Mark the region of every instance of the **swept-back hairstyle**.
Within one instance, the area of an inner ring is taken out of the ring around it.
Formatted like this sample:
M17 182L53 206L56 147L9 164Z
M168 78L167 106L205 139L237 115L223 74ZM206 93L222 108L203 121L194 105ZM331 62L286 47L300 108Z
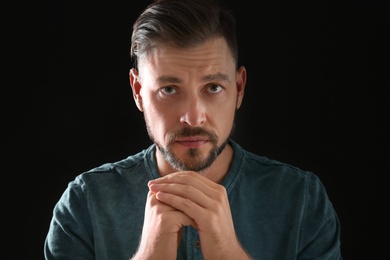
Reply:
M190 47L197 45L211 39L221 37L225 39L237 66L238 58L238 49L235 29L235 19L231 11L217 4L217 0L156 0L143 11L134 24L132 33L130 54L135 66L137 66L137 58L145 54L152 52L154 48L161 46Z

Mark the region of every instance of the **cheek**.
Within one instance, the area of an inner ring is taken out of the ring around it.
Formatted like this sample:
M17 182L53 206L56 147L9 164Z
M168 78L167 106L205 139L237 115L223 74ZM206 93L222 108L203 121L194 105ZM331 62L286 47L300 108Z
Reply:
M225 106L225 104L223 109L213 109L214 112L210 115L209 120L210 120L214 123L221 138L226 136L230 134L233 124L235 116L236 108L235 103L228 106Z
M225 109L223 114L220 117L220 121L221 119L222 124L224 124L224 126L230 130L230 128L234 120L235 110L236 112L235 106L234 108L226 109Z
M163 145L166 141L167 135L174 129L175 123L174 115L168 110L158 106L145 103L144 108L145 119L147 122L150 131L157 142Z

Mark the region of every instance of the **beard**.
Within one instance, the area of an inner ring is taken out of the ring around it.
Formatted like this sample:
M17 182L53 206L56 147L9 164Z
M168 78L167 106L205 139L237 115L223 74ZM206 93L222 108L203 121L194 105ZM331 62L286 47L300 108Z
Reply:
M232 125L230 133L222 143L222 144L218 146L219 137L212 131L205 130L204 128L198 127L185 127L178 131L173 133L169 136L167 145L164 147L157 142L153 136L151 129L152 129L151 125L149 124L145 114L144 113L145 118L146 126L149 137L151 141L155 144L157 148L161 153L166 162L168 162L175 170L180 171L193 171L200 172L206 169L211 166L227 145L229 140L233 134L235 126L235 115ZM174 152L172 148L172 144L174 143L177 138L196 136L207 136L209 141L212 145L212 149L204 159L199 149L194 148L187 149L186 156L190 159L184 160L180 159Z

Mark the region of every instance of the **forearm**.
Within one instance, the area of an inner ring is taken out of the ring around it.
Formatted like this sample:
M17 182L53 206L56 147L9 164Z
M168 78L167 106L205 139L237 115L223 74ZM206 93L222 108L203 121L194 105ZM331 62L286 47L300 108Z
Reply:
M210 243L210 246L206 245L202 246L202 254L204 255L204 259L210 259L215 260L213 259L234 260L238 259L243 260L248 260L253 259L249 254L240 244L238 240L232 243L224 244L219 245L215 243Z
M169 236L164 236L160 237L154 241L152 240L148 243L147 239L141 239L140 245L136 253L130 260L152 260L157 259L172 260L176 260L177 254L178 242L177 235L173 235Z

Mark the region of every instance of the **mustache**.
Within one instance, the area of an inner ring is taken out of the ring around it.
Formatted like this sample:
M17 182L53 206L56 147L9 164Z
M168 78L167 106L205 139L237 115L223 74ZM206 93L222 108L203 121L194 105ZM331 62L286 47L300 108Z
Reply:
M176 132L175 132L171 135L169 139L169 143L171 143L176 139L181 137L200 136L205 136L209 138L212 142L215 142L218 138L216 134L214 132L206 130L200 127L185 127Z

